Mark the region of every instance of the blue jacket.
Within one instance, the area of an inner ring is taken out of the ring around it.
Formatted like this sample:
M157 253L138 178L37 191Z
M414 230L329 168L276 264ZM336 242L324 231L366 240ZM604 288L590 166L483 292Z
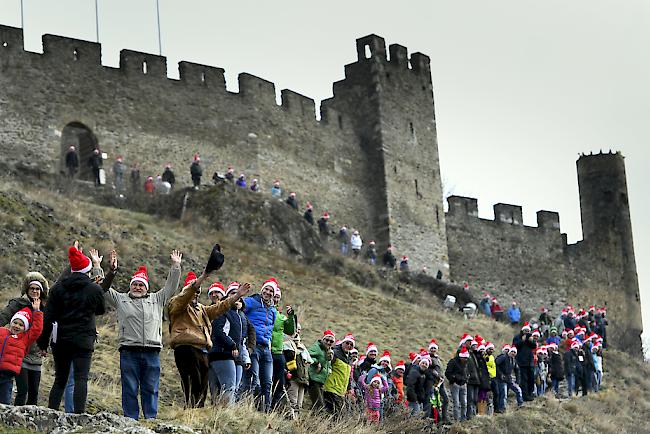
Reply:
M244 311L248 319L252 324L256 333L256 344L266 346L270 347L270 343L273 329L277 314L277 312L274 306L265 306L259 293L252 296L244 299L245 304Z
M511 306L507 311L510 321L514 323L517 322L517 324L520 320L521 314L519 308L514 308Z
M559 346L561 339L561 337L559 336L554 336L556 337L550 336L546 339L546 344L554 343Z
M219 360L233 360L232 352L235 348L241 353L243 349L243 343L247 333L248 323L246 316L235 309L230 309L224 314L214 319L212 323L212 334L211 332L212 347L208 355L210 361Z

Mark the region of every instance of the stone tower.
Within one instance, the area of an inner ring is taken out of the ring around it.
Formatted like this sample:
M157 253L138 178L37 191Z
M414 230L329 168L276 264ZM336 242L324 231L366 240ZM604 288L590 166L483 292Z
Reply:
M356 40L358 61L345 66L345 79L333 84L333 98L323 101L323 115L327 114L329 108L347 116L353 123L366 159L365 181L372 197L369 202L373 205L366 211L368 220L373 222L373 229L380 251L388 244L394 244L399 252L415 257L417 263L440 269L444 268L448 262L442 192L437 143L433 93L429 57L415 52L409 59L406 47L396 44L390 45L388 58L384 39L376 35L370 35Z
M585 246L589 254L599 266L592 271L596 274L606 272L610 291L606 299L616 311L616 317L621 326L617 327L617 340L620 348L626 348L638 355L641 349L642 320L631 223L624 158L619 152L590 155L583 155L577 161L578 178L583 236Z

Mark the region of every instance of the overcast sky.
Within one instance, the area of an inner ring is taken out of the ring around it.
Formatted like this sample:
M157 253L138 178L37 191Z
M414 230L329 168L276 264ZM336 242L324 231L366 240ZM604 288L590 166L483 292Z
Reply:
M561 228L572 242L582 239L575 162L580 152L615 149L626 155L629 194L645 323L650 326L650 226L643 217L650 214L647 187L650 183L650 131L648 119L650 115L650 2L642 0L609 1L595 0L520 0L410 1L400 5L393 1L243 1L233 2L160 0L163 55L168 56L169 76L178 78L177 61L187 60L226 68L227 89L237 91L236 74L245 71L275 82L277 90L288 88L319 100L331 97L331 83L343 78L343 65L356 60L355 39L373 32L382 36L390 43L401 43L411 52L420 51L431 57L442 173L450 192L479 198L480 217L493 218L492 205L499 202L523 205L525 223L534 226L537 209L560 211ZM155 0L99 0L99 38L103 45L103 64L117 67L120 48L158 53ZM50 33L95 41L95 0L24 0L25 49L42 53L41 34ZM0 0L0 23L20 27L20 0Z

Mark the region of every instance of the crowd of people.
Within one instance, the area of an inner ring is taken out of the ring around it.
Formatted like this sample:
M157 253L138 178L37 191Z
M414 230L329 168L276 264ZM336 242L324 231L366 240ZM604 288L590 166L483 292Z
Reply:
M375 241L371 239L364 250L364 243L359 231L343 225L337 229L329 227L330 214L328 210L324 210L319 219L315 221L313 205L308 201L305 206L303 217L307 223L313 226L316 224L322 240L326 243L333 239L337 244L337 250L343 255L358 259L373 265L379 265L391 269L398 269L403 272L411 271L408 255L396 256L394 246L388 245L383 254L378 254ZM143 191L147 194L168 194L173 190L176 183L176 178L170 162L166 165L163 172L155 177L147 176L143 184L141 183L140 166L135 162L131 167L130 177L131 185L131 192L138 192ZM227 182L237 187L256 193L262 192L262 188L257 178L252 179L249 185L245 173L241 173L236 177L234 167L228 166L224 175L214 171L212 181L216 184ZM270 192L272 197L283 201L294 210L301 212L296 192L291 190L285 199L280 179L274 179ZM126 167L123 156L118 155L113 165L113 186L118 193L122 193L125 189L124 178L126 174ZM200 188L203 173L200 155L196 153L193 157L190 167L190 175L194 189ZM75 146L71 146L66 154L65 160L69 178L75 178L79 168L79 162ZM95 185L100 186L100 171L103 163L101 151L96 148L87 163L92 169ZM426 274L428 270L424 265L419 271ZM442 271L438 270L437 279L443 278Z
M174 249L170 255L171 265L163 288L150 292L148 269L143 264L133 274L126 289L112 287L119 268L117 251L109 252L107 272L102 267L103 255L91 248L88 257L76 241L68 250L68 265L51 288L43 275L33 271L26 274L20 297L11 300L1 313L3 348L0 354L0 403L11 403L14 380L16 385L15 405L37 404L42 360L51 351L54 363L54 382L49 394L48 407L58 410L65 394L66 408L78 414L86 411L87 385L97 334L95 318L113 308L116 312L123 414L132 419L157 417L159 384L161 375L160 352L163 347L163 310L168 310L170 336L167 344L173 349L186 407L203 407L208 402L231 405L251 395L262 412L278 411L295 418L304 407L338 417L362 412L369 422L380 422L391 412L401 411L414 417L426 417L438 424L506 411L509 390L518 406L550 393L559 398L599 391L603 376L604 325L605 309L580 309L577 316L569 305L555 322L544 309L538 324L524 323L519 332L497 352L496 345L478 335L463 334L453 357L446 365L440 356L437 340L432 338L427 346L409 354L408 361L395 361L389 349L380 351L376 344L359 345L352 332L339 336L328 328L314 344L306 345L301 339L302 330L296 311L289 305L283 306L281 284L272 277L262 283L257 293L249 296L251 284L233 281L226 285L216 280L208 284L211 273L221 268L225 259L218 244L211 251L204 270L198 275L188 272L181 286L181 253ZM210 302L206 306L198 300L205 284ZM560 317L563 328L560 334L557 327Z

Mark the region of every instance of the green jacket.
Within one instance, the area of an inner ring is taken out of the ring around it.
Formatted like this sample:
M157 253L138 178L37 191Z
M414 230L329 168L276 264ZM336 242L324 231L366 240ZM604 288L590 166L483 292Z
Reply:
M282 354L283 350L284 334L291 336L295 335L295 317L293 313L288 317L278 312L272 332L271 345L272 354Z
M332 373L328 376L324 385L324 391L333 393L339 396L343 397L350 388L350 376L351 368L349 360L349 354L344 351L340 344L334 348L334 358L332 362Z
M328 358L326 349L320 340L314 343L308 350L313 362L309 367L309 380L323 385L332 371L331 360Z

